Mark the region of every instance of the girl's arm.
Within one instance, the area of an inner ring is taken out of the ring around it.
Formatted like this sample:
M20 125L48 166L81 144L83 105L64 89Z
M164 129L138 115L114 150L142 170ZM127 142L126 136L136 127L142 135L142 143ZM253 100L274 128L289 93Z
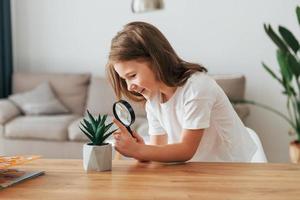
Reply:
M204 131L203 130L205 129L199 129L195 130L184 130L182 134L182 139L180 143L172 144L158 145L154 145L136 144L135 151L132 152L132 157L133 157L139 160L145 160L163 162L186 161L190 160L192 158L196 151L201 140Z
M163 133L156 135L151 135L150 138L150 144L153 145L164 145L168 143L168 141L167 134Z
M198 147L202 137L204 129L190 130L184 130L182 134L182 138L180 143L175 144L153 145L146 145L142 140L139 135L135 133L135 138L133 138L127 130L119 121L114 119L114 123L119 127L119 130L114 133L115 143L115 149L123 155L134 158L138 160L149 161L169 162L182 161L186 161L192 158L196 151Z

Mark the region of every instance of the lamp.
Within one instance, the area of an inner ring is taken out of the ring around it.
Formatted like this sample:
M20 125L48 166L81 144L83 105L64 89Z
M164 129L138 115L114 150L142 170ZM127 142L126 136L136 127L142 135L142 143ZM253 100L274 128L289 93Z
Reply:
M135 13L139 13L151 11L156 10L163 9L164 7L164 5L163 0L132 0L132 6L131 4L132 12Z

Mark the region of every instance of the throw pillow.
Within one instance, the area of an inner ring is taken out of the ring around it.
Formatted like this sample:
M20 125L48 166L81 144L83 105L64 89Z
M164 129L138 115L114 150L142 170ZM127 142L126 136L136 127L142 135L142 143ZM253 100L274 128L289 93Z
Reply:
M21 109L24 114L29 115L53 114L61 114L68 113L69 111L55 96L48 82L44 82L32 90L27 92L12 95L8 98L12 101Z

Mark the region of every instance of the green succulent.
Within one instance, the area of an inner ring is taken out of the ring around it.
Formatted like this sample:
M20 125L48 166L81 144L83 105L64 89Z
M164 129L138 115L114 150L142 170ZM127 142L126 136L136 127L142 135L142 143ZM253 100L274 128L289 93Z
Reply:
M232 102L234 103L244 103L256 105L260 107L264 108L277 114L287 121L293 129L289 133L297 133L297 139L300 143L300 46L298 41L294 35L286 28L282 26L279 26L278 29L279 34L275 32L271 26L264 24L264 29L269 37L277 47L276 55L279 66L279 73L275 73L273 70L264 63L262 63L263 68L269 73L271 77L275 79L278 83L282 85L283 90L282 93L287 96L287 101L286 105L288 112L288 116L266 105L252 101L246 100ZM300 25L300 8L298 5L296 8L296 14L299 25Z
M90 113L88 109L87 111L87 115L89 115L85 118L80 123L81 126L79 126L80 130L89 138L93 146L94 145L103 145L106 139L116 131L116 129L112 131L108 132L108 131L113 124L114 123L110 123L106 125L105 124L107 117L107 115L104 115L101 117L100 113L97 118L96 116L95 119Z

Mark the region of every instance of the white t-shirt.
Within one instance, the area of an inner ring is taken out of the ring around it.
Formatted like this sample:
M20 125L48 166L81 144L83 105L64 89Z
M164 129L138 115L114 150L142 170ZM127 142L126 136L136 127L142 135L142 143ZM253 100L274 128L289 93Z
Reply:
M182 87L178 87L172 97L166 103L160 103L160 95L155 95L146 102L146 109L150 135L156 135L160 133L166 133L170 144L180 142L183 129L206 129L196 152L190 161L235 162L250 162L257 148L255 143L251 138L245 127L233 108L229 100L224 92L216 82L210 77L204 73L198 72L192 75Z

